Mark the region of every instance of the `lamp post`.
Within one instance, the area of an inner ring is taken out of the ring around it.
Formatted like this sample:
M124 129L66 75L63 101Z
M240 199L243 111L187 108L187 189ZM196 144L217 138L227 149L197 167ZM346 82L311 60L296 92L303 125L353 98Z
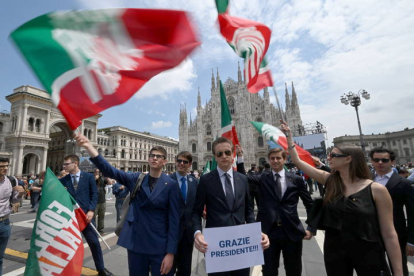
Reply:
M370 98L370 95L366 90L362 89L355 93L351 92L351 91L346 94L342 95L340 99L342 104L348 105L349 103L355 108L356 112L359 130L361 147L365 155L365 144L361 128L361 124L360 122L358 108L361 104L361 97L367 100L371 99Z

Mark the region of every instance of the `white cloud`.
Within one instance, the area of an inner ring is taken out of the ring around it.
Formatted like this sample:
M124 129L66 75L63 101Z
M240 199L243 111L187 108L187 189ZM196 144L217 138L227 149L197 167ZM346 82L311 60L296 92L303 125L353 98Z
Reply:
M169 121L155 121L157 122L152 122L150 127L151 129L155 129L171 127L172 125L173 124Z

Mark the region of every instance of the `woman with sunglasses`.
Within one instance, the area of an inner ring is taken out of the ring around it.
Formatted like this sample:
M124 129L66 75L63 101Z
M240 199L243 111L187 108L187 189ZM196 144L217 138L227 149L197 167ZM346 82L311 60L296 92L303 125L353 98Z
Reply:
M322 223L325 229L324 256L326 270L328 276L352 276L354 269L359 276L391 275L385 259L385 250L387 251L393 270L393 275L402 276L401 255L397 235L394 228L392 202L391 198L386 188L380 184L372 181L369 169L366 163L364 154L359 147L352 145L344 145L340 147L334 147L332 151L328 156L328 161L331 169L331 173L317 169L308 164L300 159L293 142L291 130L285 121L281 121L281 129L286 133L289 153L294 164L305 173L318 182L324 184L326 191L324 201L324 215Z

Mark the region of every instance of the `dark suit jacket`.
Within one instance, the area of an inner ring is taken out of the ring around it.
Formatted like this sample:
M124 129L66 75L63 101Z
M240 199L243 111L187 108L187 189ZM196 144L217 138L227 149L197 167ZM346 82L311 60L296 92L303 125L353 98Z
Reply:
M233 172L235 196L235 202L231 210L228 206L222 184L217 169L216 169L202 176L198 185L193 213L194 232L198 230L202 231L201 218L204 207L206 204L207 217L206 224L206 228L215 227L233 226L248 223L254 222L254 214L250 204L249 189L248 182L246 176L237 172Z
M386 185L386 189L387 188L391 196L393 203L393 213L394 225L400 241L407 242L414 245L414 188L412 182L402 177L398 174L394 172ZM407 212L407 221L406 219L404 211L404 205Z
M95 208L97 204L98 198L98 192L96 182L93 174L81 171L80 177L78 181L78 186L76 192L75 191L70 174L69 174L62 178L60 180L63 185L71 195L74 198L85 213L85 214L90 210L95 212Z
M187 198L186 203L180 191L179 193L180 215L179 240L181 240L185 234L185 236L189 242L193 243L194 241L193 223L192 218L192 213L195 201L197 187L198 185L198 180L194 176L188 175L187 178ZM177 174L173 173L170 177L177 182L182 180L177 180Z
M148 180L149 176L145 176L141 185L141 191L136 196L131 204L118 240L119 245L137 253L146 254L164 254L169 253L176 254L178 244L179 222L179 190L177 182L172 179L167 175L162 173L155 186L154 190L150 192ZM103 174L103 175L114 179L126 186L132 192L140 173L129 174L113 167L100 155L90 159Z
M302 240L305 235L305 231L299 217L297 210L297 205L300 197L304 204L307 212L309 212L312 206L313 201L302 178L292 173L285 172L286 184L287 188L282 198L278 196L275 189L276 185L272 172L265 172L260 175L247 175L249 181L258 185L260 202L257 220L261 222L262 230L265 234L269 234L274 223L280 221L286 234L291 240L296 241ZM244 164L238 164L238 171L244 172L244 169L239 168ZM317 229L308 228L311 232L315 233Z

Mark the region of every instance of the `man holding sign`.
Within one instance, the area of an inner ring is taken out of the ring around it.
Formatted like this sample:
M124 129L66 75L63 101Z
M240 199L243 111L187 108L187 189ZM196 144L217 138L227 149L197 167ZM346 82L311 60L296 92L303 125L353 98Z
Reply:
M232 170L233 156L233 145L231 141L223 137L219 137L213 143L212 150L217 162L217 168L209 173L202 176L199 184L197 188L196 197L193 213L193 217L195 242L195 246L200 252L205 253L208 251L208 245L202 233L201 219L205 204L206 206L207 215L206 222L206 228L233 226L255 222L254 214L250 204L249 189L247 177ZM217 273L209 273L209 275L249 276L250 268L244 268L242 269ZM262 233L262 248L265 249L269 247L269 241L267 235ZM242 262L240 267L244 267Z

